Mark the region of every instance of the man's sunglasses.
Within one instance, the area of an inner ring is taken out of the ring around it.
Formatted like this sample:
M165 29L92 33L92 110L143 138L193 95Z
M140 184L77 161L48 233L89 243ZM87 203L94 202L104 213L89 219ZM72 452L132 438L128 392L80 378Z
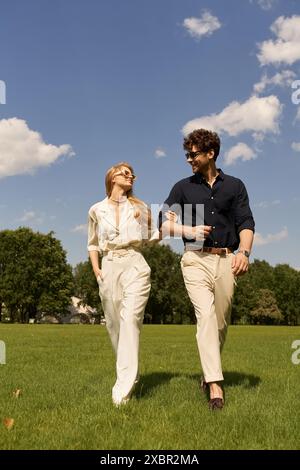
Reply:
M113 175L116 176L121 175L125 177L126 178L130 178L134 181L135 181L137 177L128 170L124 169L126 170L121 170Z
M195 152L187 152L185 155L188 160L190 158L193 159L202 154L204 153L201 151L197 151Z

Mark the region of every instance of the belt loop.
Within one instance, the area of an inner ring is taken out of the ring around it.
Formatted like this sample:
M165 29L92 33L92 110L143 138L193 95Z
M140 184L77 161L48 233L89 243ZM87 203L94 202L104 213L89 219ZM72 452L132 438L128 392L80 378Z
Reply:
M113 253L110 249L110 251L108 251L107 255L107 259L111 261L112 259L113 261Z

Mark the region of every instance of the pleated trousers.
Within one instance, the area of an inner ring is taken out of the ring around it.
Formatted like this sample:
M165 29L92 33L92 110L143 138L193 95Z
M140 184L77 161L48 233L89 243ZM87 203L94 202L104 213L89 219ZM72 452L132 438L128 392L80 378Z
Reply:
M106 325L116 356L116 381L112 390L113 401L118 402L129 395L137 378L139 363L139 340L144 314L150 291L150 268L143 256L139 251L132 249L118 249L104 254L102 261L102 280L98 277L99 291L106 321Z
M232 300L236 283L231 267L232 263L233 253L228 253L224 255L220 255L200 252L191 250L184 253L181 262L181 267L186 288L190 299L194 307L197 321L197 332L196 337L204 378L206 382L213 382L222 381L223 377L221 361L221 352L225 342L228 325L230 321Z

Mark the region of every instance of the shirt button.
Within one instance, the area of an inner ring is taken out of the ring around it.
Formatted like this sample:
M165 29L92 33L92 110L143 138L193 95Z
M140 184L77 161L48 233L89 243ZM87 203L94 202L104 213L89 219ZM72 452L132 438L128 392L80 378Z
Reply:
M219 244L217 243L219 242L214 242L215 245Z
M212 211L211 213L213 216L214 212L214 211Z
M212 228L215 229L217 227L213 226Z
M212 199L214 199L213 195L211 198Z

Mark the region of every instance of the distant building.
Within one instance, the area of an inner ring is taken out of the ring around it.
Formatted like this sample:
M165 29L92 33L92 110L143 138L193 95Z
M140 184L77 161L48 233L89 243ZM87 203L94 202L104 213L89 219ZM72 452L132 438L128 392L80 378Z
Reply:
M97 316L99 317L97 309L91 307L87 305L82 305L82 299L73 296L71 299L72 303L68 308L69 313L61 317L61 322L67 324L65 323L80 324L94 324Z
M68 312L64 315L54 314L43 312L39 312L35 318L30 318L28 322L32 324L34 323L45 324L43 323L52 324L100 324L105 325L105 319L98 314L97 309L91 307L87 305L86 306L82 305L82 299L75 297L71 297L71 303L68 308ZM3 303L0 310L0 314L2 314L2 322L4 318L6 322L10 321L10 317L6 316L7 312L4 304ZM1 316L0 319L1 322Z
M59 324L60 322L60 321L55 315L47 314L41 314L40 318L39 316L36 322L42 324L46 324L44 323L51 324Z

